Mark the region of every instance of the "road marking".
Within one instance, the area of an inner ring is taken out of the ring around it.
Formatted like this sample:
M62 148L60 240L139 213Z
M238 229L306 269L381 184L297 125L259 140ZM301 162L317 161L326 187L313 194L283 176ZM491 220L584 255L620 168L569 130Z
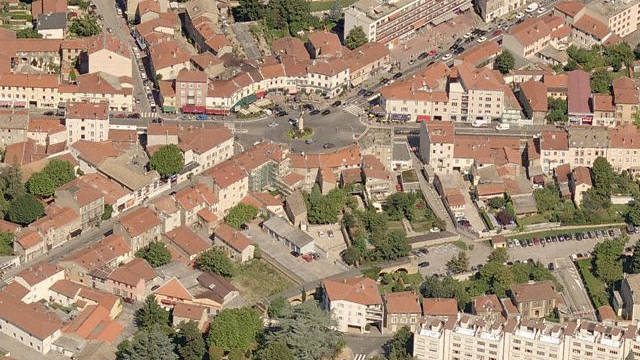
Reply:
M367 355L363 354L357 354L354 356L354 360L366 360Z

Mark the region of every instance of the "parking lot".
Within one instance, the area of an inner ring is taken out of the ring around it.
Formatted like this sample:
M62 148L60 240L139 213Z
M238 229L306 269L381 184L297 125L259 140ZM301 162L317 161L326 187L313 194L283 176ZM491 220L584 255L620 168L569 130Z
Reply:
M263 253L266 254L280 265L306 282L313 281L331 276L349 270L349 268L335 263L332 259L322 258L308 262L301 257L295 257L291 255L290 250L281 243L275 240L261 230L257 224L249 224L249 228L244 233L250 237L252 241L258 245Z
M336 224L328 224L326 225L309 225L307 233L315 239L316 245L323 249L327 252L330 259L340 259L340 253L347 248L342 232L340 230L340 225Z

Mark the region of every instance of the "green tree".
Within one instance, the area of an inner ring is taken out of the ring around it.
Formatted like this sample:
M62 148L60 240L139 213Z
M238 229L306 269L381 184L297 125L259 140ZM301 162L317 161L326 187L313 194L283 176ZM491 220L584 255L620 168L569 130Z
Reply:
M370 258L377 260L394 260L404 256L407 256L411 248L403 231L397 230L390 231L382 238L373 240L374 250L369 254Z
M548 110L546 118L550 123L561 124L565 124L568 120L568 109L567 100L549 97L547 100L548 102Z
M577 69L578 67L578 63L573 59L569 59L565 65L564 64L563 70L566 72L572 71Z
M209 360L222 360L224 356L224 351L221 347L217 346L210 346L208 350L208 352Z
M181 360L202 360L204 355L206 352L206 347L205 342L195 322L190 321L181 323L178 328L178 332L175 339L176 345L176 352Z
M293 360L295 359L291 351L284 342L271 342L257 352L255 356L255 360Z
M0 232L0 256L14 255L13 254L13 246L14 236L12 233L6 232Z
M623 272L622 264L620 257L624 249L625 240L621 238L617 238L613 239L608 239L595 245L592 253L593 257L592 262L594 270L594 275L607 284L611 285L616 281L622 278Z
M16 31L16 37L19 38L42 38L43 36L34 29L32 28L27 28Z
M233 13L235 21L255 21L261 19L263 15L264 11L263 12L264 6L259 0L239 0L239 6L233 8Z
M557 209L560 205L561 200L559 196L559 191L555 185L548 185L541 189L534 190L534 196L536 203L537 208L540 213L543 213Z
M504 197L500 196L499 196L489 199L488 204L491 208L497 209L501 209L505 205L505 201Z
M411 359L413 338L413 334L408 327L401 327L389 342L388 351L388 358L391 360L407 360Z
M345 39L345 44L348 48L352 50L357 48L368 42L368 39L362 28L363 27L358 26L351 29L347 35Z
M44 215L44 206L31 194L21 194L10 202L7 212L7 217L9 221L26 226Z
M97 35L101 32L100 26L98 24L95 18L91 17L85 17L72 20L69 31L77 36L82 37L89 37Z
M418 198L416 194L412 192L398 192L389 196L383 206L384 211L391 220L398 221L405 217L411 221L415 219L415 208Z
M101 218L103 221L111 218L113 210L113 208L111 204L105 203L104 206L103 212L101 216Z
M171 261L171 254L168 248L161 242L157 241L151 243L147 246L138 250L135 254L136 257L142 258L146 260L152 267L158 267L167 264Z
M163 309L158 303L156 299L155 295L151 294L146 298L144 303L142 307L136 312L135 317L136 324L139 328L144 329L150 328L155 325L168 326L169 320L169 312Z
M120 360L178 360L178 356L174 352L175 347L161 325L155 324L149 328L139 331L134 335L133 339L127 346L119 347L118 355Z
M212 320L208 336L208 341L210 345L218 346L226 351L230 351L236 349L245 352L255 343L258 334L262 328L262 323L259 312L251 308L236 308L234 309L225 309L218 313Z
M463 310L468 302L472 301L464 284L450 276L440 278L433 276L425 277L425 280L421 286L420 291L425 298L455 298L457 301L459 310Z
M632 351L630 351L628 355L625 358L625 360L633 360L635 359L634 352Z
M342 7L340 1L341 0L335 0L330 10L328 17L329 20L335 23L337 23L341 20L342 16Z
M625 42L620 42L604 48L604 55L606 59L608 65L612 66L614 72L618 72L624 66L628 67L632 65L632 64L635 59L634 53L629 44Z
M162 178L167 178L181 171L184 166L184 158L179 148L173 144L161 146L149 159L150 168L158 172Z
M612 187L615 182L616 178L616 174L611 165L606 158L602 157L598 157L593 161L591 172L592 172L593 182L594 187L598 193L600 193L606 196L610 196Z
M508 261L508 253L506 248L498 248L493 250L490 254L488 258L488 262L496 262L502 264Z
M515 66L515 59L513 55L508 51L504 50L502 53L495 58L494 68L501 72L502 74L506 74L513 70Z
M332 329L335 324L329 313L321 309L315 301L306 301L294 307L282 317L278 319L278 326L267 329L264 334L261 348L263 349L270 344L277 343L285 344L290 350L296 360L316 360L333 358L344 345L342 334Z
M477 274L477 278L485 283L488 287L488 292L495 294L499 297L503 297L506 296L506 292L514 282L514 276L502 262L497 262L493 261L486 264Z
M197 258L195 263L198 268L203 271L209 271L228 278L233 277L236 271L235 264L220 250L216 248L211 248L204 252Z
M592 91L595 93L609 94L612 82L612 78L611 73L603 69L598 69L592 74L591 79L591 83L590 81Z
M305 204L307 205L309 222L313 224L328 224L338 222L338 214L344 209L347 197L344 189L332 189L327 195L323 195L320 191L319 186L315 185L310 194L305 194Z
M286 312L290 311L291 307L289 303L284 297L278 297L271 302L267 310L267 315L271 318L277 318L283 316Z
M634 245L633 250L633 254L630 261L629 271L634 274L636 274L640 273L640 241Z
M52 179L44 171L33 173L29 179L26 184L27 189L31 194L45 198L53 195L55 191L55 187Z
M236 229L240 229L241 225L242 225L256 218L258 212L258 208L248 204L240 203L232 208L224 218L226 223L230 226Z
M77 80L77 75L75 69L71 69L69 72L68 77L70 82L75 83Z
M459 251L458 255L449 260L446 265L448 270L455 274L459 274L467 271L469 266L469 260L467 254L463 251Z

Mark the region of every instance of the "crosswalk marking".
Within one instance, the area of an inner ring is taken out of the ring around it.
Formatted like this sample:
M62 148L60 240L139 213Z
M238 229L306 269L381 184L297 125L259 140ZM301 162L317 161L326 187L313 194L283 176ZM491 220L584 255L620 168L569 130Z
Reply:
M354 360L366 360L367 355L365 354L357 354L354 356Z
M359 106L355 104L348 104L350 105L346 105L344 108L345 111L350 113L353 115L358 116L362 114L364 112L362 108Z

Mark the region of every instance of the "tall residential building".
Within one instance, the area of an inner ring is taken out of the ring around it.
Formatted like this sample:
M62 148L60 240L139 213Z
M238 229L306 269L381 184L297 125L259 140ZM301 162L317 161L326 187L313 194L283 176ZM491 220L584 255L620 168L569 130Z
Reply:
M345 16L344 36L357 26L362 28L369 41L376 41L387 44L390 48L397 44L398 40L409 35L418 29L428 24L437 25L452 18L455 14L472 8L472 0L360 0L344 10Z
M380 331L382 331L384 309L382 299L379 293L377 284L374 280L367 278L347 278L336 280L325 280L322 282L323 294L322 304L324 308L330 311L332 316L335 320L337 330L343 332L354 330L361 333L368 332L369 326L377 326Z
M514 11L524 6L528 2L525 0L476 0L476 8L479 14L484 21L488 23L505 16Z
M83 140L94 142L99 142L108 140L109 124L109 103L105 101L100 103L80 102L68 104L65 123L66 123L68 144L74 143L78 141Z

